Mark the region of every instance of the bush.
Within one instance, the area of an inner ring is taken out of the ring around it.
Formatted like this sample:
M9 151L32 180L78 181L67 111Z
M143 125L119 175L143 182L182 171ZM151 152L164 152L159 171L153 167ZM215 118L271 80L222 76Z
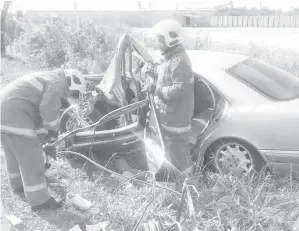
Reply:
M25 23L26 30L8 49L12 54L40 68L55 68L59 67L66 68L74 68L79 70L86 74L91 72L96 67L98 72L104 71L108 66L113 56L114 49L121 34L125 32L126 28L120 26L113 30L107 27L95 25L92 21L85 21L78 19L75 24L68 24L59 20L55 22L49 21L42 23L36 23L34 24L30 22Z
M21 21L23 20L23 16L21 11L18 11L16 15L16 16L10 13L7 17L5 23L6 30L5 37L5 45L7 46L14 42L14 40L18 39L20 36L22 32L24 32Z

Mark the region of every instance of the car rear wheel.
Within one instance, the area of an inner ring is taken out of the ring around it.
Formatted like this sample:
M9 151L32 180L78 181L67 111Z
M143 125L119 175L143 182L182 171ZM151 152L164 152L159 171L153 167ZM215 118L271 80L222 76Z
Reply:
M228 140L220 140L213 144L208 150L205 163L206 163L206 167L210 170L214 172L219 171L225 173L232 173L238 175L242 174L247 174L253 169L258 173L261 171L264 165L264 161L263 159L255 148L245 142L239 140L232 139Z

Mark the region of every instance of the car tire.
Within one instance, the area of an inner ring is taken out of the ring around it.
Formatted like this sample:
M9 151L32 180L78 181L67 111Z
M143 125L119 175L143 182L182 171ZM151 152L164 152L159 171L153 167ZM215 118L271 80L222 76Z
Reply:
M260 173L265 165L265 162L261 156L255 148L251 145L246 142L236 139L221 139L212 144L206 153L205 158L204 164L206 169L213 172L219 172L226 173L231 172L235 173L246 172L246 168L249 171L252 167L256 173ZM235 166L240 166L240 163L244 163L241 167L236 170Z

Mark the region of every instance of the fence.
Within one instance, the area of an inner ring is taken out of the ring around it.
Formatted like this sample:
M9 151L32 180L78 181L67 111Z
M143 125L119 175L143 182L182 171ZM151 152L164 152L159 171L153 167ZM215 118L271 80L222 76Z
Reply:
M211 16L210 21L210 26L215 27L299 27L299 15L283 16L275 16L271 15L265 16L224 16L221 15L217 16Z

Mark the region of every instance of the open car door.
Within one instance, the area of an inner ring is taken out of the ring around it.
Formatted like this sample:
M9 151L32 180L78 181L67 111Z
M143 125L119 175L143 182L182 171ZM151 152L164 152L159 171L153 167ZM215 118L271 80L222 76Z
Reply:
M119 113L120 116L125 116L125 122L120 127L95 131L92 129L82 132L78 132L73 138L69 149L79 151L81 152L88 151L92 141L93 145L93 150L103 151L113 153L128 153L140 148L140 144L144 146L146 137L144 130L146 122L147 112L144 108L149 108L143 104L145 103L137 104L135 113L131 111L125 110L121 114L121 110L134 102L143 102L147 99L146 95L140 92L140 88L142 80L141 75L137 72L141 70L142 63L149 61L153 62L152 58L141 44L131 36L129 34L125 34L120 39L116 51L116 53L101 81L96 87L104 96L106 103L115 106ZM134 91L133 97L134 101L129 97L128 90ZM150 107L154 109L152 97L149 97ZM97 108L96 104L94 111L99 110L101 115L101 108ZM96 118L93 122L97 122L100 118ZM162 135L161 134L157 136L161 139ZM134 114L136 118L132 118ZM160 131L158 124L158 131Z
M131 102L129 98L128 98L126 89L129 83L130 88L135 90L134 91L137 101L148 98L149 102L149 111L143 112L147 118L143 118L144 132L141 138L146 150L149 167L152 172L156 172L161 166L165 153L164 138L161 130L160 121L155 110L155 103L152 95L148 95L148 97L140 91L142 82L146 81L146 76L142 76L141 68L144 63L148 61L153 62L153 60L151 56L139 41L135 40L131 35L126 34L121 37L118 45L117 54L112 61L107 71L104 76L103 81L98 86L99 89L120 104L120 106L124 106ZM149 116L153 120L151 124L155 124L150 130L148 120ZM131 118L127 118L125 123L129 123Z
M204 153L201 153L201 148L206 139L214 129L221 115L227 104L226 100L214 89L206 79L199 75L194 73L195 80L194 84L195 90L194 88L195 97L194 114L192 119L190 137L191 154L194 162L197 162L197 167L201 167L203 163L204 157Z
M113 100L121 106L125 106L129 103L125 92L128 82L133 88L138 97L140 97L140 89L138 89L138 83L136 79L137 75L132 72L138 70L139 66L143 63L147 61L153 61L151 57L143 46L129 34L124 34L120 39L117 48L116 53L104 75L103 79L97 87L103 92L109 96L111 100Z

